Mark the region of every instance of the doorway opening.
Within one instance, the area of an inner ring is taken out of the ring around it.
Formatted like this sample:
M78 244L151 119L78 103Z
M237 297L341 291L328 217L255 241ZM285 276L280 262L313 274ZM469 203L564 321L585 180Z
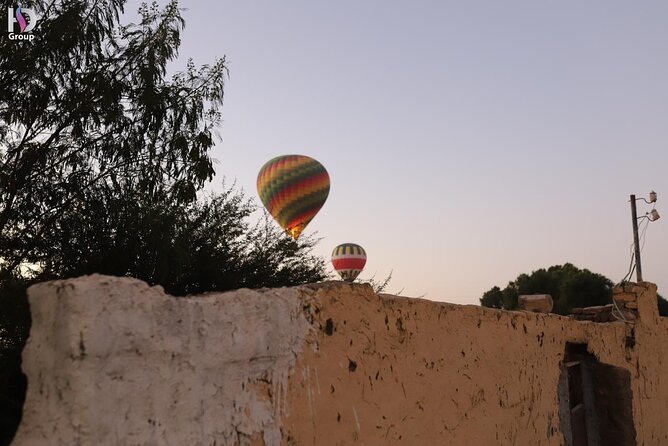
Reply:
M636 434L633 420L631 382L630 372L623 368L599 362L597 358L588 351L587 344L567 343L559 383L559 405L560 421L567 446L636 446Z

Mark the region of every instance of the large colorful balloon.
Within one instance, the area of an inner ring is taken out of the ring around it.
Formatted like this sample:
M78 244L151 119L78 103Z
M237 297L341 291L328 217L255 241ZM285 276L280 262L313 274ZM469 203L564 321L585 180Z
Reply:
M352 243L344 243L333 249L332 256L332 264L344 281L353 282L363 269L365 265L367 258L365 250L359 245Z
M260 170L257 180L257 187L260 198L267 210L285 231L296 240L304 229L323 206L329 194L330 184L329 176L324 166L314 159L307 156L297 155L287 155L274 158L266 163Z

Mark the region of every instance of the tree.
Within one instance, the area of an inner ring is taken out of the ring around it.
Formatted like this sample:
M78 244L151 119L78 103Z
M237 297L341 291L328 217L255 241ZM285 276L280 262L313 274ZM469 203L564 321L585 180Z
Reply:
M0 335L3 344L0 374L0 415L3 420L0 444L8 443L20 418L25 380L20 371L20 351L27 335L30 319L24 288L41 275L55 274L58 264L49 245L57 235L64 239L63 228L76 217L91 218L85 212L94 212L92 197L105 191L136 190L145 202L193 202L197 189L213 176L213 163L207 151L213 146L213 131L220 118L226 69L224 58L198 69L190 62L185 72L166 79L167 63L176 56L184 23L174 0L162 10L155 6L141 6L139 23L122 27L120 19L125 1L56 0L31 4L40 17L33 31L36 37L33 43L0 38ZM78 235L70 241L76 243L84 241ZM27 267L36 265L35 271L30 275Z
M480 300L482 306L499 309L503 308L503 294L501 290L498 286L494 286L493 288L483 294L482 298Z
M220 118L226 69L224 57L212 65L198 68L189 63L186 71L166 80L167 63L177 55L183 23L176 1L172 1L162 11L156 6L141 6L139 24L120 26L124 0L95 1L71 0L35 4L40 19L33 30L40 42L31 45L5 39L0 39L0 257L4 260L2 270L13 272L24 262L38 263L45 260L44 235L55 230L62 215L77 210L85 190L106 184L118 189L128 186L119 180L120 175L149 200L170 196L182 202L193 201L197 189L213 176L213 166L208 151L213 145L213 131Z
M604 305L612 302L612 289L613 285L611 281L603 276L598 274L592 273L587 270L583 270L563 277L560 288L559 301L559 314L570 314L573 307L583 307Z
M209 154L221 116L224 83L227 73L224 57L207 66L197 67L190 61L184 71L167 78L167 64L176 58L184 25L176 0L164 7L142 5L138 24L121 25L125 0L56 0L31 4L40 17L33 31L37 38L31 43L0 38L0 342L0 445L10 442L21 415L26 381L20 370L20 353L29 329L30 316L25 296L25 288L36 281L69 277L96 272L119 275L132 275L178 295L231 288L287 285L320 280L326 276L323 260L310 254L316 240L303 236L298 243L284 236L267 217L254 226L248 220L256 207L234 188L198 200L198 191L214 176L213 162Z
M664 317L668 317L668 300L667 300L660 295L658 294L657 296L658 300L659 314Z
M229 290L244 287L254 288L293 285L324 280L327 276L324 260L310 253L317 240L303 234L298 241L291 240L265 213L264 218L252 225L249 219L257 207L234 187L184 205L175 199L149 200L147 196L132 191L120 194L103 183L85 191L78 200L79 208L63 213L58 220L54 230L43 235L44 253L42 264L31 277L10 275L0 281L0 414L0 444L7 444L14 434L20 420L26 385L20 366L20 353L29 332L30 315L24 290L31 283L45 280L67 278L93 273L137 277L152 285L161 284L167 292L177 295Z
M244 194L233 187L227 188L221 193L214 193L186 205L166 197L159 201L152 200L136 191L121 193L106 188L87 191L79 209L62 216L55 232L44 235L45 257L42 268L32 280L39 281L98 273L139 278L152 285L161 284L168 293L180 295L229 290L244 287L253 288L291 285L322 280L327 277L324 260L309 253L317 241L304 235L297 242L290 238L265 214L263 219L252 225L249 216L258 209Z
M365 284L369 284L372 288L375 293L379 294L385 292L391 281L392 277L393 271L389 271L391 272L381 281L375 280L375 273L371 278L367 279L357 279L357 283ZM402 289L394 294L399 295L403 292L403 287Z
M593 273L586 269L580 269L569 263L562 265L556 265L546 269L539 269L529 274L521 274L501 291L497 286L484 293L480 301L483 306L513 310L518 308L518 295L533 294L550 294L554 302L554 312L561 315L569 314L573 307L580 307L602 305L611 302L612 290L612 281L599 274Z

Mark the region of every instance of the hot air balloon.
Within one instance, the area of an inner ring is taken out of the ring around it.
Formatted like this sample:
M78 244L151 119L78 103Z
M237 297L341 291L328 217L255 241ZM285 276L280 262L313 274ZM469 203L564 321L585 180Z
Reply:
M267 210L285 231L296 240L304 229L323 206L329 194L330 184L329 176L324 166L314 159L304 155L284 155L272 159L263 165L258 175L257 182L257 187L260 198Z
M350 282L354 281L355 279L364 268L367 258L365 250L359 245L352 243L345 243L337 246L332 253L332 264L343 280Z

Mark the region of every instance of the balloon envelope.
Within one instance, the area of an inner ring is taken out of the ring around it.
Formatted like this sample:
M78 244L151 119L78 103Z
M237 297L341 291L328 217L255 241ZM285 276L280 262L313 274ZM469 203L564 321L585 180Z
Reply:
M324 166L314 159L304 155L283 155L266 162L258 174L257 183L257 189L261 200L268 211L284 230L296 240L304 229L323 206L329 194L330 184L329 176Z
M352 243L345 243L337 246L332 253L332 264L343 280L350 282L354 281L355 279L364 268L367 258L365 250L359 245Z

